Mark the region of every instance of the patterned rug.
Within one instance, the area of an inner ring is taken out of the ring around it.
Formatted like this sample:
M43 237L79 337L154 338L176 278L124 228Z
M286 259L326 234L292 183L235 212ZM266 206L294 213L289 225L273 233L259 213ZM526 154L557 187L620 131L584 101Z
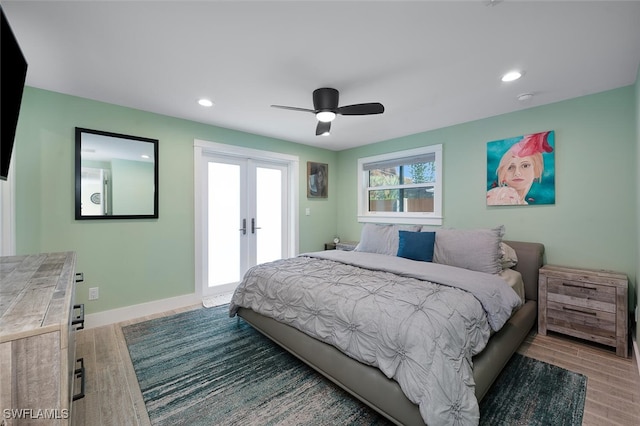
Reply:
M228 318L228 305L208 309L204 308L126 326L122 328L152 425L293 425L387 425L387 421L260 334L240 318ZM586 387L586 377L516 354L481 404L481 425L581 425Z

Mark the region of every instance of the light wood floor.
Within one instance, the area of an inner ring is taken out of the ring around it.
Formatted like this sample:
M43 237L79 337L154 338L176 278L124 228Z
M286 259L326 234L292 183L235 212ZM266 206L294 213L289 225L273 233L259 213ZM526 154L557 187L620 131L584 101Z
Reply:
M544 361L587 376L587 393L583 425L620 425L629 426L640 425L640 375L635 357L624 359L617 357L612 350L555 334L543 336L532 333L518 350L521 354ZM76 426L105 426L150 425L141 394L120 326L152 318L146 317L109 326L79 331L76 338L77 346L77 357L84 357L87 378L84 398L73 403L73 417ZM174 314L178 311L170 311L153 317ZM180 312L201 307L197 305L180 310Z

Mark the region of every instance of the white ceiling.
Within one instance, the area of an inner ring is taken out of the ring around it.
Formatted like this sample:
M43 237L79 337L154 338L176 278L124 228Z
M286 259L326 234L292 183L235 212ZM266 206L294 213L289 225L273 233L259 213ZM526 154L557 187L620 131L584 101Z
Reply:
M0 1L29 64L27 84L31 86L214 125L335 150L345 149L634 84L640 60L640 1L498 1L489 6L487 0L463 1L198 1L70 1ZM340 90L340 105L381 101L387 110L381 116L337 116L329 137L315 137L316 118L309 113L270 108L271 103L312 109L312 90L328 86ZM523 69L524 77L510 84L499 81L502 74L512 69ZM216 105L206 110L195 102L201 97L209 97ZM517 101L518 94L535 94L527 104Z

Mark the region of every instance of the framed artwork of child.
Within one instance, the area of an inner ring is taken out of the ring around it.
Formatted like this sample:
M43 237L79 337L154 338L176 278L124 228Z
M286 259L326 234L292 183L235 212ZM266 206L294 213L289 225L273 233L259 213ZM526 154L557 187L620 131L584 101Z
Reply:
M555 204L555 160L554 156L555 140L555 131L546 131L487 143L487 205L491 206L502 205L526 205Z

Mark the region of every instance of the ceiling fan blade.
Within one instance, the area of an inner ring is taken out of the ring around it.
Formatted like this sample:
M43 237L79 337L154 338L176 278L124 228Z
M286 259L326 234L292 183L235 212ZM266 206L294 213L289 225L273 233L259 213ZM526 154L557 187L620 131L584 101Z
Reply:
M299 111L306 112L316 113L316 111L311 109L295 107L286 106L276 105L271 105L271 107L289 110Z
M316 130L316 136L324 135L326 133L327 135L330 131L331 126L331 122L324 122L318 121L317 127Z
M341 115L365 115L380 114L384 112L384 106L380 103L365 103L361 104L357 104L339 107L335 112Z

